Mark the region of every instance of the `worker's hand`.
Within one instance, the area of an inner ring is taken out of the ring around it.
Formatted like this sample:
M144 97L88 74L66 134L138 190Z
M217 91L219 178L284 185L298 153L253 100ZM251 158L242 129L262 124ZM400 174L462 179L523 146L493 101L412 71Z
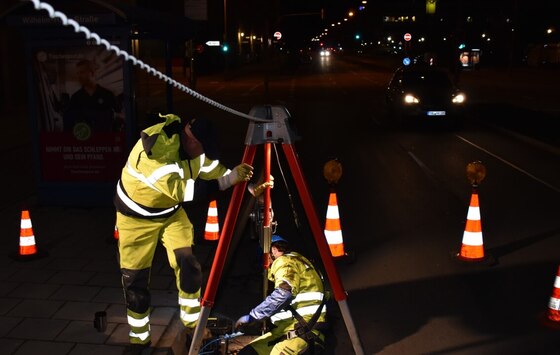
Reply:
M254 318L247 314L241 317L236 321L235 325L235 329L238 329L246 324L250 323L255 320Z
M268 182L261 183L254 187L252 192L255 197L257 197L261 195L265 190L269 186L271 190L274 186L274 178L271 174L270 177L270 181Z
M252 178L253 174L253 168L251 165L244 163L238 165L234 168L230 174L235 174L232 178L232 185L234 185L240 182L244 181L248 181Z
M253 174L253 168L250 164L242 163L233 168L231 172L227 175L218 178L218 182L221 190L225 190L228 188L241 182L250 180Z

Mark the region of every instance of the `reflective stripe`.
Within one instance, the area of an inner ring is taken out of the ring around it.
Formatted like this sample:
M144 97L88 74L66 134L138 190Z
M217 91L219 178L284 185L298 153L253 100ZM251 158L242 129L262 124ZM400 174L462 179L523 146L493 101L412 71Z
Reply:
M136 333L132 331L130 331L129 334L129 336L134 338L138 338L142 341L144 341L150 336L150 332L149 331L141 333Z
M193 308L195 307L199 307L200 305L200 301L197 299L191 299L183 298L179 297L178 302L180 306L185 306Z
M313 300L322 301L324 294L321 292L304 292L306 293L301 293L297 295L291 303L293 304L304 301L311 301Z
M159 212L154 213L147 211L138 205L127 196L121 188L120 184L117 184L117 193L122 202L129 208L140 215L147 217L154 217L166 214L171 212L179 208L179 205L169 208Z
M164 176L169 174L176 173L182 178L180 179L184 179L184 173L183 169L179 167L180 166L177 163L173 164L169 164L164 166L157 169L147 178L149 182L153 184L154 183Z
M21 228L26 229L32 228L32 224L30 219L22 219L20 224Z
M554 288L560 288L560 276L556 276L554 284Z
M296 309L296 310L301 316L312 315L316 312L319 307L319 305L309 305L311 306L307 306ZM272 323L274 323L278 321L288 319L292 317L292 315L291 311L282 311L271 316L270 319ZM321 312L321 314L326 313L326 307L324 306Z
M186 182L186 183L183 202L193 201L194 197L195 181L192 179L188 179Z
M151 188L157 192L161 193L149 180L145 178L145 176L135 171L130 164L127 164L127 167L129 174L136 178L136 179L141 181L147 186Z
M479 246L483 245L483 237L481 232L471 232L465 231L463 235L463 244L469 245L472 246Z
M186 311L182 310L180 312L180 317L183 321L188 322L194 322L198 320L200 312L192 313L187 313Z
M149 316L147 316L141 319L137 319L132 317L129 315L128 317L127 315L128 323L129 325L133 327L142 327L149 323Z
M199 169L196 173L195 176L198 176L200 174L202 167L203 166L206 159L205 154L203 153L197 158L200 160L199 163Z
M202 172L206 173L210 172L216 168L218 166L219 162L218 160L214 160L209 166L202 166L200 170L200 172Z
M343 243L343 239L342 234L340 230L336 231L334 231L324 230L325 236L329 245L337 244L341 244Z
M329 206L328 205L326 218L329 219L339 219L340 217L338 208L336 208L332 206Z
M227 171L221 176L225 176L230 174L231 172L231 170L229 169L225 170Z
M471 207L473 206L469 207L467 215L467 219L472 220L479 220L481 219L480 212L480 208L478 207Z
M19 245L22 246L28 246L35 245L35 240L34 236L29 236L31 237L20 237L20 241Z

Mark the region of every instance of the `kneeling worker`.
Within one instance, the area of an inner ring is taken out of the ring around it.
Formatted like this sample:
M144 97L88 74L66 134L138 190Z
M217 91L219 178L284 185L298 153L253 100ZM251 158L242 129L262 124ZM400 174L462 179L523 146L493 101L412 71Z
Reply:
M271 256L273 262L269 270L268 279L274 283L274 290L263 302L254 308L247 314L238 319L235 325L237 329L248 323L269 318L273 325L272 330L254 340L240 351L238 355L257 354L319 354L324 348L324 336L320 330L326 328L326 300L322 278L308 259L297 253L290 251L288 242L283 238L277 235L273 235L271 241Z

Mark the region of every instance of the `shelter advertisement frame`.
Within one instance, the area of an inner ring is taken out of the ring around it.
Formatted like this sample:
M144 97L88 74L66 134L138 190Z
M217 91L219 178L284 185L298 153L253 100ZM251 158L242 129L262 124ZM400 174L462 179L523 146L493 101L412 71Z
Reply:
M129 69L123 59L108 51L104 47L71 37L54 40L31 36L27 39L28 83L32 125L34 129L35 161L40 199L47 203L88 205L109 203L129 149L130 138L133 127L131 112ZM129 37L123 33L120 37L111 36L111 43L125 49Z

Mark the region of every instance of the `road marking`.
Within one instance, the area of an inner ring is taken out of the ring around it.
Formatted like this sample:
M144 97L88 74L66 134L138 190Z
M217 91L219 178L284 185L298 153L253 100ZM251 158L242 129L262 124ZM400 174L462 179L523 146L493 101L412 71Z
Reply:
M522 173L536 181L553 190L560 193L560 188L554 186L550 184L517 166L512 163L489 151L459 135L454 135L468 144L482 151L499 160L505 164Z

